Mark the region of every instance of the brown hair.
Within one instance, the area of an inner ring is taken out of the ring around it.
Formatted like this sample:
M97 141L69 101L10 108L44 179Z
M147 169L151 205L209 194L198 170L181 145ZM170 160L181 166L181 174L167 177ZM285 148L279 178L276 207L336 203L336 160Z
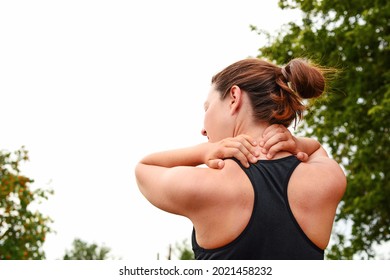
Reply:
M303 103L303 99L319 97L324 91L325 87L325 78L321 68L301 58L293 59L284 67L280 67L274 64L264 60L255 58L249 58L234 63L227 67L212 78L212 83L217 91L219 91L223 100L229 92L232 86L236 85L248 94L256 120L265 121L271 124L281 124L287 127L291 124L293 120L300 120L303 116L303 112L306 108Z

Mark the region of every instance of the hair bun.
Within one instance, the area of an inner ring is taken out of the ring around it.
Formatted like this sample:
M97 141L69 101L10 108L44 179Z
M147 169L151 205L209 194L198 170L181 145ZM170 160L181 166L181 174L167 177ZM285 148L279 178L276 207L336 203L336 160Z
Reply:
M294 90L300 97L307 99L318 97L324 92L325 86L325 78L321 69L321 68L301 58L297 58L290 61L286 66L284 71L289 77L288 81L291 83Z

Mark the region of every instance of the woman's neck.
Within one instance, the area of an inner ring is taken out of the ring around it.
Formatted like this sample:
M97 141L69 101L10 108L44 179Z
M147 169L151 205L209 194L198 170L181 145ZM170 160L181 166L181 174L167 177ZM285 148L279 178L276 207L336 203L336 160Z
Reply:
M269 125L263 122L259 123L250 122L242 122L238 124L237 124L233 132L233 137L235 137L239 135L244 134L248 135L252 137L257 141L259 141L262 139L263 135L264 132Z

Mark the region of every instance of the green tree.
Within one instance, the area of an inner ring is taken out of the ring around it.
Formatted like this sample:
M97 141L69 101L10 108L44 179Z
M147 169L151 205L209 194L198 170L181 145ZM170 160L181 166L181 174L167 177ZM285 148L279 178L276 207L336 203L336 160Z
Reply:
M42 248L47 233L51 232L49 225L51 222L50 218L37 211L31 209L33 205L47 199L51 191L39 189L31 190L30 185L34 180L20 174L20 167L21 163L28 160L28 152L22 148L13 153L4 151L0 151L0 259L11 259L15 260L34 259L44 259L45 255Z
M340 69L341 75L330 83L332 92L318 102L310 104L311 108L305 117L306 123L299 130L309 136L316 136L320 141L328 146L333 157L344 166L348 181L348 186L336 218L335 245L331 247L327 253L327 257L332 259L375 258L374 246L390 241L390 170L389 157L390 141L389 133L390 115L390 0L346 0L342 1L330 0L281 0L278 5L283 9L300 9L302 13L302 23L288 23L275 37L268 36L268 44L260 49L259 56L266 57L280 64L284 64L294 57L307 57L325 66ZM344 230L349 227L350 232Z
M187 239L184 239L184 240L180 242L176 242L175 247L174 245L173 249L171 244L169 244L168 248L168 252L166 258L168 260L176 259L181 260L194 260L195 258L194 253L189 244ZM160 255L158 252L157 256L157 260L160 260Z
M72 245L72 249L68 251L67 249L63 258L65 260L106 260L110 258L109 255L111 249L105 246L100 246L94 243L90 244L80 239L76 238L73 242Z
M179 260L194 260L194 255L193 251L188 243L188 242L187 238L180 243L176 243L176 244L174 252L175 254Z

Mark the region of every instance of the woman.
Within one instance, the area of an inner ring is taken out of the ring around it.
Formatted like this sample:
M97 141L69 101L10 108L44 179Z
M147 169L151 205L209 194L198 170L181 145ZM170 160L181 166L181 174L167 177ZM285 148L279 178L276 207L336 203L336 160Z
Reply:
M324 92L325 79L320 69L302 59L293 59L284 68L260 59L244 59L229 66L213 77L211 89L204 106L205 110L204 128L201 133L208 138L209 142L192 147L152 154L144 158L136 167L136 175L138 186L146 198L157 207L168 212L188 217L194 225L192 243L196 259L322 259L329 240L337 206L346 188L346 179L339 165L327 155L317 142L309 139L297 139L290 137L286 127L301 118L305 108L301 99L318 97ZM293 155L301 150L310 156L304 163ZM200 164L207 164L209 168L200 168Z

